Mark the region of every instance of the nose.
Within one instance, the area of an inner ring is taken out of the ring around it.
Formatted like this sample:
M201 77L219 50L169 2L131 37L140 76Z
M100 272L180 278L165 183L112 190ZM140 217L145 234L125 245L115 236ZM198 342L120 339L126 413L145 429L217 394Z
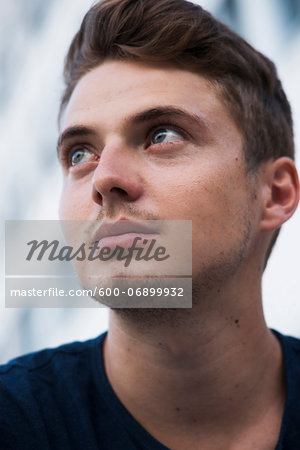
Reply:
M142 195L142 184L139 172L138 174L136 156L118 145L117 147L107 147L103 149L98 165L94 172L92 184L92 197L95 203L101 206L109 207L114 206L116 202L135 202Z

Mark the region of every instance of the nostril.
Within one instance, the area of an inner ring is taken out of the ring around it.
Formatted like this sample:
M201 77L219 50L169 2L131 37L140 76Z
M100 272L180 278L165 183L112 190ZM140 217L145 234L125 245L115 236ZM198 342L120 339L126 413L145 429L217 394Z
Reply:
M94 195L93 196L95 201L101 205L102 205L102 196L98 191L94 191Z
M127 195L126 191L121 188L117 187L113 187L111 190L111 192L115 192L122 196Z

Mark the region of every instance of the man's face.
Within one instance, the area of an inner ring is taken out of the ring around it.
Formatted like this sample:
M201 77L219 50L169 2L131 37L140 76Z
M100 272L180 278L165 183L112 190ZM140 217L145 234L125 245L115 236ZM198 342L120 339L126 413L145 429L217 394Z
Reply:
M61 220L133 219L192 220L193 230L193 273L199 273L213 267L215 271L225 267L231 272L237 268L247 249L255 217L253 206L253 187L246 173L242 147L242 138L229 113L212 86L206 79L194 73L171 67L160 67L133 62L107 61L84 76L78 83L64 113L61 126L62 136L59 152L64 174L64 184L60 209Z

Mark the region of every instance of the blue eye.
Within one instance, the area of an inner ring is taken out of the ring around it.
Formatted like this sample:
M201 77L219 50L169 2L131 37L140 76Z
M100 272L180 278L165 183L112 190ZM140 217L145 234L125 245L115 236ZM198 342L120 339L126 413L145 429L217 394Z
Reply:
M76 150L72 153L71 158L72 166L78 165L80 163L86 162L90 160L94 155L91 151L83 147L81 148Z
M182 140L182 136L174 130L166 128L160 128L154 132L152 137L151 140L151 144L156 144L172 142L180 140Z

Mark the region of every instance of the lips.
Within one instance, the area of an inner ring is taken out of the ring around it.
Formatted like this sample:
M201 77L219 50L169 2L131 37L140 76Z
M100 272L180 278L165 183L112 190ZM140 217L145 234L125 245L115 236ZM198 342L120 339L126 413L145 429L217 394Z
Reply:
M96 231L93 237L93 242L98 242L98 243L111 241L116 239L121 240L120 237L122 236L127 238L132 236L132 238L140 236L142 238L154 238L158 234L158 230L153 227L147 226L144 222L137 222L126 220L120 220L116 222L103 221L99 228Z

